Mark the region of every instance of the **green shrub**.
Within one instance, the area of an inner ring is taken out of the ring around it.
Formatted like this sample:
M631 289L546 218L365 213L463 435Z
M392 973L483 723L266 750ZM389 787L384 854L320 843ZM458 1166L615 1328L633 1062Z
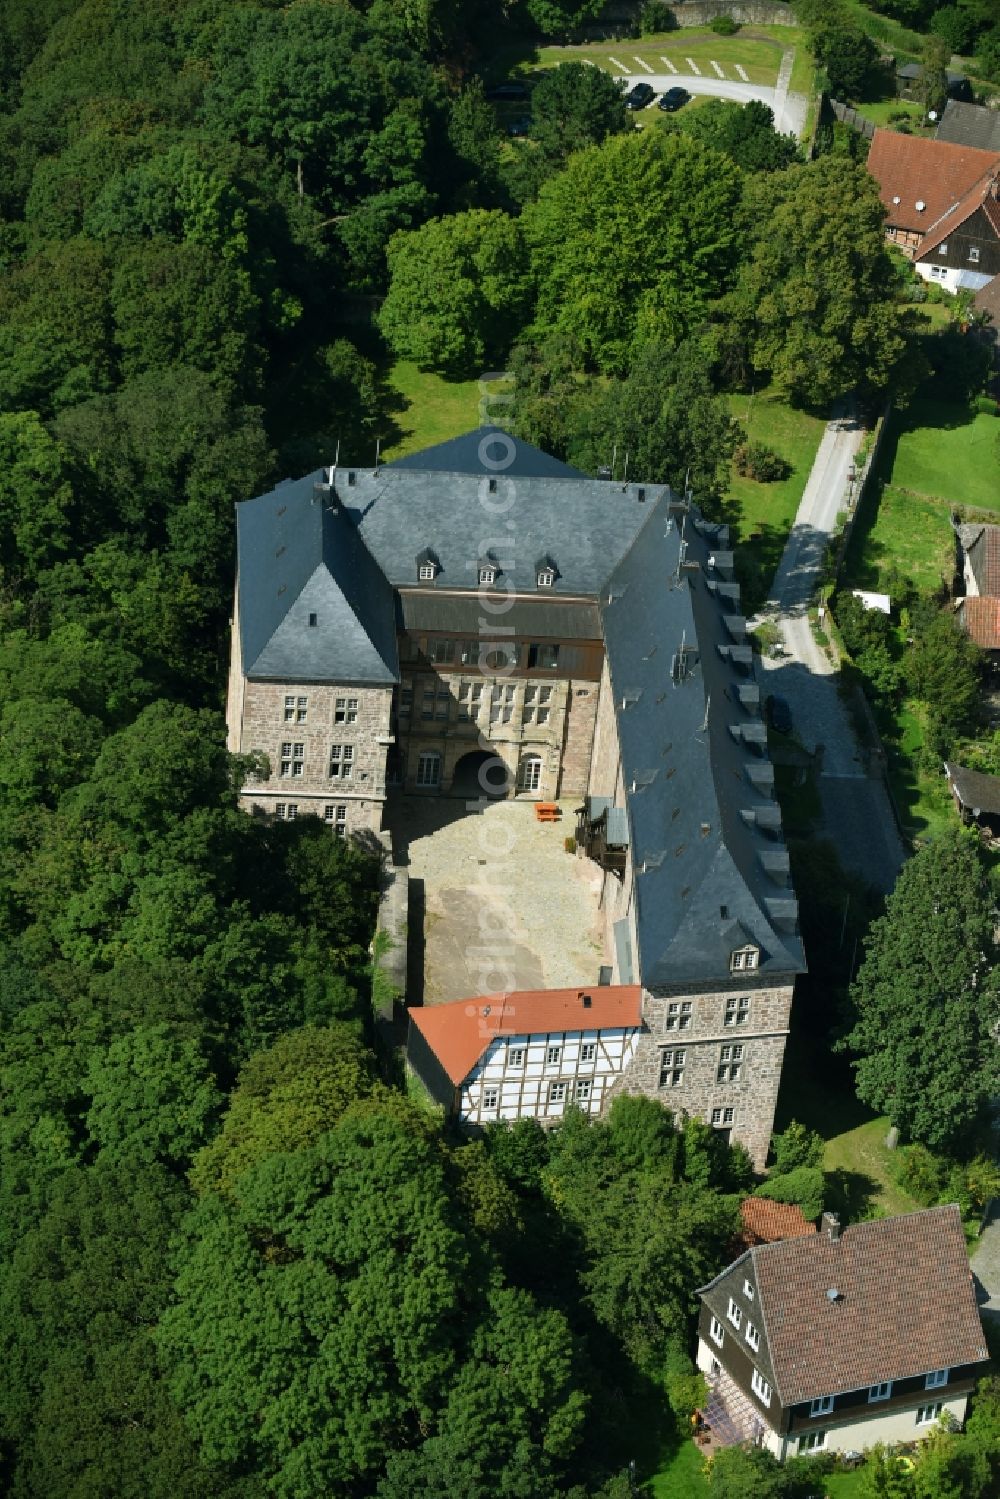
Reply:
M733 456L737 471L741 476L751 478L759 482L774 482L787 478L791 472L791 465L774 450L762 443L749 442L738 445Z
M798 1205L807 1219L815 1220L823 1210L825 1191L825 1178L820 1167L801 1165L786 1173L774 1174L753 1194L773 1201Z
M821 1165L824 1151L824 1142L819 1134L792 1119L784 1133L772 1135L771 1147L775 1160L775 1174L786 1174L801 1166L817 1167Z
M922 1205L929 1206L938 1202L945 1190L949 1174L949 1162L919 1143L898 1149L897 1153L896 1178L900 1187Z
M678 28L678 22L672 11L657 0L644 0L640 13L640 30L642 35L650 35L673 31Z
M974 405L976 411L981 414L991 415L995 416L1000 414L1000 408L995 398L985 394L980 394L975 398Z
M733 36L740 30L740 26L733 17L727 14L721 14L713 19L709 24L709 28L715 33L721 36Z
M576 850L576 841L574 836L567 836L564 840L564 845L565 851L569 854L575 854Z

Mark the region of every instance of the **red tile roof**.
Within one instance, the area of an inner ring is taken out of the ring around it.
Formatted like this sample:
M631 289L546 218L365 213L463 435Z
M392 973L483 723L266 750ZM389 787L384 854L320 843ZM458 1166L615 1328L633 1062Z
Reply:
M875 132L867 161L868 170L878 183L881 200L889 212L887 222L890 227L923 232L935 227L944 214L955 208L985 178L990 170L1000 167L1000 153L907 135L879 128ZM918 201L925 205L921 211L915 207Z
M495 1036L518 1036L637 1027L641 1024L641 986L629 985L500 993L443 1004L410 1009L410 1022L419 1030L453 1083L461 1084Z
M835 1240L822 1233L752 1248L763 1323L779 1398L783 1406L945 1368L977 1363L988 1358L958 1207L952 1205L850 1226Z
M817 1233L816 1225L807 1220L798 1205L780 1203L761 1197L749 1197L740 1204L740 1211L743 1228L743 1240L747 1247Z
M958 607L958 613L960 622L972 641L983 649L992 650L1000 649L1000 597L969 596L961 600Z

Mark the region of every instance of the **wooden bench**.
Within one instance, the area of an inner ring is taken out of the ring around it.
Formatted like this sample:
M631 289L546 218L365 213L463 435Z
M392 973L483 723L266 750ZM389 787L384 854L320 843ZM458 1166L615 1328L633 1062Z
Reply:
M535 804L535 818L540 822L555 822L559 820L561 816L561 810L558 804L547 802L539 802Z

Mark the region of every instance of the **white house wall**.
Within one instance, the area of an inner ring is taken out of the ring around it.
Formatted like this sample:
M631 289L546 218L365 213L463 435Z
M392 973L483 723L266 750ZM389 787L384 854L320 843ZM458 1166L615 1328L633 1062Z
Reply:
M524 1117L554 1120L560 1118L571 1104L594 1116L600 1113L612 1084L633 1060L639 1028L623 1028L497 1037L460 1087L459 1119L463 1123L482 1125L502 1119L513 1120ZM551 1084L565 1084L562 1098L551 1099ZM551 1047L559 1047L558 1061L547 1060ZM495 1089L496 1106L485 1107L489 1095ZM518 1066L513 1056L520 1050L525 1056ZM593 1046L593 1057L584 1050Z
M924 280L944 288L954 294L965 289L976 293L993 280L992 276L962 268L946 267L926 262L916 262L915 269Z

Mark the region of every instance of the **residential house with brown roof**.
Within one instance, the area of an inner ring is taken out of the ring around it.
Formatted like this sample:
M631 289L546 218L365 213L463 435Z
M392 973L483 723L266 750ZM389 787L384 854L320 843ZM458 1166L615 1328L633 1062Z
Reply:
M783 1239L815 1234L817 1230L814 1223L805 1218L801 1208L794 1204L777 1202L765 1197L750 1196L739 1205L742 1228L741 1238L746 1248L765 1243L777 1242Z
M1000 272L1000 152L876 129L867 163L887 212L886 233L890 240L912 261L921 276L954 292L961 290L979 291Z
M978 1374L984 1373L989 1357L979 1316L959 1210L953 1205L850 1226L842 1231L835 1214L824 1214L820 1233L753 1246L698 1292L701 1299L697 1361L712 1390L706 1413L714 1436L723 1443L749 1440L768 1448L780 1460L799 1453L863 1450L877 1442L896 1444L920 1438L945 1414L961 1424Z
M978 523L963 523L955 527L959 550L959 560L965 594L956 601L956 615L959 623L975 644L988 651L1000 651L1000 526Z

